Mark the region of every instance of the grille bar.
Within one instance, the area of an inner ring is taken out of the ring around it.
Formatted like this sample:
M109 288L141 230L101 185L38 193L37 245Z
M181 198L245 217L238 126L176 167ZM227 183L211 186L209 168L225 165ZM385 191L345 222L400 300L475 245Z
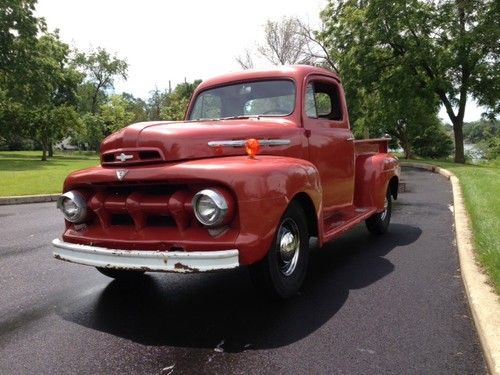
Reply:
M133 221L136 232L140 230L152 222L158 222L158 220L150 219L154 217L172 217L179 230L186 229L192 216L191 201L193 194L187 191L181 190L171 194L148 194L144 192L135 191L128 194L110 194L109 192L99 191L90 198L89 203L89 208L94 212L103 228L107 228L113 224L113 215L129 215Z

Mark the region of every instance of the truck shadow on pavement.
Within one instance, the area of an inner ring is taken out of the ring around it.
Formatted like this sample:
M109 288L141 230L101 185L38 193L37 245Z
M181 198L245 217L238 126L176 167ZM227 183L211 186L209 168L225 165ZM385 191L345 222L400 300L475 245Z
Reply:
M270 301L262 298L252 286L246 268L221 273L181 275L148 274L138 281L132 282L111 281L103 290L80 299L61 303L57 313L65 320L93 329L147 345L214 349L217 345L226 352L238 352L246 350L276 348L290 344L307 336L320 328L333 317L346 303L350 291L367 287L391 273L395 267L385 256L394 250L405 251L405 246L417 241L422 232L418 227L392 223L389 233L383 236L369 235L363 226L326 245L323 250L312 253L308 276L300 294L287 301Z

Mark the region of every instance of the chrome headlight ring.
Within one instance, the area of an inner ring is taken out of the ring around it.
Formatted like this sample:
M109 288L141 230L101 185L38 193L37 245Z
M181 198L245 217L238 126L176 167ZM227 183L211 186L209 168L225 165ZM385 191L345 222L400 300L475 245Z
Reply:
M217 191L212 189L204 189L195 194L192 200L192 205L195 216L200 223L206 226L213 227L219 225L225 221L228 210L228 203L224 195Z
M87 215L87 206L86 201L82 194L77 191L73 190L65 193L60 196L57 201L57 207L63 214L66 220L73 223L81 223L86 219Z

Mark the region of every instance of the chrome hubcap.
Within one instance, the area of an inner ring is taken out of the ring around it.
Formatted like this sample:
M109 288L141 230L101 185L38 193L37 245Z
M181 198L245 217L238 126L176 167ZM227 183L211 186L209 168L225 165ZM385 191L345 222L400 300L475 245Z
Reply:
M296 223L291 218L287 218L282 223L279 229L278 234L277 243L279 247L278 258L280 270L283 275L288 276L292 274L296 268L299 256L300 246L300 237L298 227Z
M384 211L382 212L380 217L382 221L385 220L385 219L387 215L388 209L388 205L389 205L387 196L386 195L384 202Z

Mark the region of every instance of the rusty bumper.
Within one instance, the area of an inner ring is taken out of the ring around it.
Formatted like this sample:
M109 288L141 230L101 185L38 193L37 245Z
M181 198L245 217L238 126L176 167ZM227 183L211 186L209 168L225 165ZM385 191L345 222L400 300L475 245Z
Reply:
M163 272L178 272L182 273L191 272L206 272L236 268L239 264L238 249L215 251L175 252L144 251L111 249L102 247L83 245L65 242L55 238L52 243L56 248L53 254L56 259L63 260L80 264L98 267L131 270L137 270Z

